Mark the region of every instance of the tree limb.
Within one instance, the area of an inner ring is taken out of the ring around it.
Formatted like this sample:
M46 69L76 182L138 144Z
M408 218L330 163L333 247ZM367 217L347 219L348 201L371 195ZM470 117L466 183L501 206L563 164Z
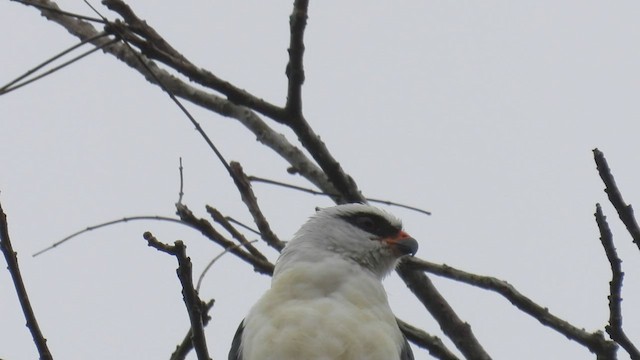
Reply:
M13 281L22 310L26 320L26 325L30 332L39 354L41 360L53 360L52 355L47 345L47 341L42 332L37 321L26 290L19 267L17 258L17 254L13 249L9 235L7 217L0 203L0 249L4 256L7 263L7 267Z
M175 351L170 355L170 360L184 360L193 348L193 340L192 342L193 332L191 328L190 328L180 344L177 346ZM206 303L203 309L203 326L207 326L207 325L211 318L208 314L215 302L213 299Z
M288 113L293 114L298 117L302 117L302 88L305 78L303 63L303 58L305 47L303 39L307 21L308 0L295 0L294 7L289 19L290 27L290 43L288 51L289 57L289 61L286 67L286 73L288 80L288 86L287 99L285 108Z
M431 281L425 274L414 267L412 267L408 261L402 261L397 268L397 272L409 287L410 289L423 304L439 324L442 330L452 341L468 360L491 360L491 358L477 340L473 333L469 324L462 321L448 303L437 290Z
M287 161L293 168L325 193L332 194L337 203L366 201L354 181L343 169L308 123L302 112L302 101L304 38L308 9L308 0L295 0L290 19L289 61L287 67L288 88L286 105L282 107L271 104L193 64L167 42L151 27L137 16L127 4L120 0L103 0L104 4L122 17L124 21L108 22L105 28L135 46L137 50L121 44L109 44L107 39L97 37L98 31L86 21L91 19L59 10L54 2L46 0L20 0L20 2L38 7L42 15L66 28L72 34L97 46L104 46L104 51L116 57L143 75L151 83L160 85L170 93L222 115L236 119L256 135L259 141L272 149ZM436 272L423 263L417 267L416 262L406 262L399 267L399 272L405 282L439 322L444 331L468 359L489 359L488 355L476 340L469 326L460 319L437 291L429 279L421 270ZM494 279L461 272L443 265L439 270L441 274L458 280L497 291L507 298L511 297L522 306L521 310L530 314L545 324L542 319L557 327L561 333L568 331L573 334L573 325L557 322L548 312L517 292L507 283ZM256 271L266 274L273 273L273 265L252 246L246 251L217 232L207 220L196 218L188 208L179 202L177 212L182 220L253 266ZM601 152L595 149L594 153L600 174L607 187L606 192L637 245L640 249L640 233L631 206L624 203ZM274 248L281 249L283 244L273 233L259 208L246 176L238 164L236 169L230 172L249 208L252 213L261 233ZM598 359L615 359L615 345L600 334L584 333L582 339L589 348L598 354ZM264 115L292 129L305 149L311 154L318 166L299 149L265 123L257 113ZM193 82L206 86L222 96L201 90L178 78L169 71L158 67L152 59L161 62ZM434 340L427 335L416 331L405 324L402 329L412 341L425 343ZM178 245L163 247L158 241L157 245L161 250L177 252Z
M539 305L515 289L512 285L505 281L492 277L473 274L445 265L436 264L415 258L409 258L404 261L406 266L416 270L425 271L457 281L495 292L501 295L520 310L536 319L543 324L586 347L592 352L598 355L600 359L615 359L616 346L613 342L606 340L601 332L590 333L571 324L550 313L548 309Z
M271 229L269 224L265 217L262 213L257 202L257 199L252 189L251 184L240 164L236 162L231 162L231 169L237 187L242 199L252 216L257 227L266 243L280 252L284 248L284 244Z
M209 71L199 67L192 63L185 57L166 42L163 37L150 26L139 18L127 4L120 0L105 0L101 2L111 10L121 15L129 27L138 35L142 37L140 42L133 37L126 39L135 43L145 55L162 62L168 65L186 76L191 80L225 95L229 100L238 105L243 105L255 110L269 117L281 117L285 110L261 99L242 89L236 87L229 82L219 78ZM127 31L122 31L127 35Z
M155 30L139 19L127 5L118 0L103 0L104 4L120 14L134 29L135 35L124 26L116 22L109 25L118 27L117 33L141 49L142 53L166 64L185 75L191 80L225 94L230 101L237 105L243 105L255 110L281 123L288 125L296 134L301 142L324 171L331 182L343 197L335 199L338 203L351 202L364 202L364 199L358 190L354 180L346 174L324 144L309 125L303 116L301 110L300 90L305 75L302 67L303 41L303 34L306 23L308 0L297 0L294 4L294 9L291 16L291 43L289 51L290 59L287 72L289 79L289 91L286 110L263 101L243 90L236 88L229 83L221 80L211 73L192 64L165 41Z
M187 206L180 204L176 204L177 214L180 218L182 220L196 228L206 237L218 244L254 267L254 270L263 274L270 275L273 273L274 265L268 261L264 260L249 253L237 246L234 242L227 239L221 234L205 219L195 217L191 211Z
M251 254L263 260L268 261L268 260L259 250L254 247L248 239L233 226L221 212L214 208L206 204L206 211L210 214L214 221L221 225L234 238L239 241L241 245L245 247Z
M198 360L211 360L208 350L204 330L204 318L207 312L207 306L199 297L193 285L192 266L190 258L186 254L186 248L183 242L179 240L174 242L174 246L162 243L155 238L150 232L145 232L143 236L147 241L149 246L153 247L160 251L167 253L176 257L178 264L177 274L182 286L183 299L190 319L192 336L191 338Z
M440 338L429 334L420 329L413 326L399 319L396 319L401 330L408 340L421 347L426 349L433 356L438 359L445 360L458 360L460 359L446 347Z
M623 199L620 191L617 186L603 153L596 148L593 152L598 172L605 185L605 192L618 213L619 217L626 227L633 239L633 241L640 250L640 228L635 218L633 209L631 205L627 205Z
M595 217L599 229L601 242L611 267L612 275L612 279L610 282L610 293L608 297L609 303L609 323L605 328L611 339L618 343L631 357L631 359L636 360L640 359L640 353L635 346L627 336L622 327L622 308L621 306L622 298L621 294L624 274L621 265L622 262L618 255L613 242L613 237L605 216L602 211L600 204L596 204L596 210Z
M152 61L147 59L141 54L137 54L123 44L114 44L106 46L107 39L97 37L100 33L89 23L60 10L55 2L47 0L24 0L20 2L38 8L43 16L63 27L73 35L83 40L97 38L89 42L96 46L105 46L104 51L109 54L114 56L144 76L146 80L153 84L158 85L158 78L169 91L179 97L226 117L236 119L257 136L257 140L274 151L286 161L304 177L324 192L331 193L338 192L320 168L307 158L301 150L289 142L285 136L273 130L249 108L196 88L182 81L165 70L160 68ZM120 29L126 30L125 34L131 32L121 25ZM148 68L153 72L154 76L150 75ZM46 10L48 9L57 9L58 11ZM145 66L141 63L140 58L144 62Z

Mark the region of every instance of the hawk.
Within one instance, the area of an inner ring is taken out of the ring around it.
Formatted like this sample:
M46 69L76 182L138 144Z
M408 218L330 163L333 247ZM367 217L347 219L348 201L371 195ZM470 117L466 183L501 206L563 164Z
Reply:
M394 269L400 257L416 254L418 242L402 230L402 221L385 211L365 204L346 204L319 210L303 225L285 247L277 260L270 289L255 304L240 325L235 335L229 355L229 360L414 360L413 353L400 329L388 302L381 280Z

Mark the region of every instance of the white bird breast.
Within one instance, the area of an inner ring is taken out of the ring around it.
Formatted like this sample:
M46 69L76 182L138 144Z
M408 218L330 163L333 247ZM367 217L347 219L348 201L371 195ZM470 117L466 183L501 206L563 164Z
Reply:
M244 360L291 360L296 359L319 360L354 360L358 359L379 360L398 359L403 339L387 300L386 294L378 278L356 265L337 258L327 258L314 263L306 262L287 268L274 279L272 287L257 303L246 318L242 344Z

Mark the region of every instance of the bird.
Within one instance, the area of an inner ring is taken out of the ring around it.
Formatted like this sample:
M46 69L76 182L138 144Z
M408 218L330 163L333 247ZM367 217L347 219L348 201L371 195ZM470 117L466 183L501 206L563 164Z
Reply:
M352 203L320 209L308 219L285 246L276 262L270 287L250 310L236 331L229 354L228 360L413 360L414 356L406 338L402 333L388 302L382 279L393 270L402 257L415 255L418 249L418 242L402 229L402 221L388 212L368 204Z

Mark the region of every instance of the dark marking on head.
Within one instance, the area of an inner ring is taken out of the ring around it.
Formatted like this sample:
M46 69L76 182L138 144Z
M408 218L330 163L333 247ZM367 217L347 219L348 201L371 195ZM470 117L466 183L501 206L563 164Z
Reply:
M401 228L391 223L385 218L379 215L366 212L359 212L343 216L342 217L343 219L362 230L377 236L377 237L382 238L397 235Z

